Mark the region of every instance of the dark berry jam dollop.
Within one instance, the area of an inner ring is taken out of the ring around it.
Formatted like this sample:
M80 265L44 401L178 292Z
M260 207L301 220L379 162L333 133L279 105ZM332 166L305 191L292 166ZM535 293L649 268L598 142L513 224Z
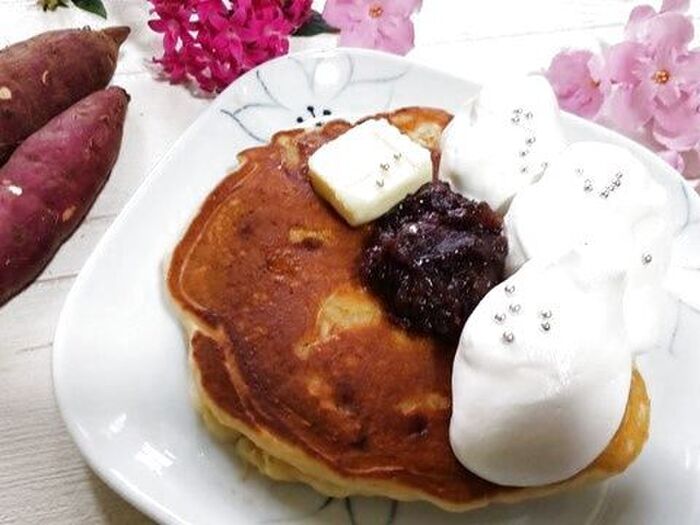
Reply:
M434 335L449 342L458 340L466 319L488 291L504 279L504 265L507 249L502 220L486 203L477 203L451 191L447 183L437 182L424 185L375 222L361 257L359 270L362 281L383 301L393 319L405 328Z

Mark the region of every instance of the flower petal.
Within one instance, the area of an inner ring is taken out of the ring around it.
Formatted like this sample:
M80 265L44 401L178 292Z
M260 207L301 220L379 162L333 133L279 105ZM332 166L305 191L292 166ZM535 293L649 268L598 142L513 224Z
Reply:
M609 83L609 79L606 77L604 67L605 69L605 63L602 57L596 54L591 56L587 64L591 77L595 82L605 83L605 84Z
M684 133L696 126L699 132L700 126L696 125L700 122L700 113L698 113L698 95L690 96L685 94L682 99L672 106L660 106L656 108L655 113L656 122L665 129L670 132L676 134Z
M687 11L690 5L690 0L664 0L661 7L660 11L661 13L668 12L683 12Z
M590 78L590 72L587 66L593 55L592 51L584 50L564 50L555 55L551 62L546 75L551 84L556 84L561 90L568 90L573 89L579 85L585 80Z
M282 9L285 17L292 25L296 29L305 23L311 15L311 8L312 0L289 0L286 2L282 2Z
M596 89L589 89L587 90L578 90L571 96L566 99L560 99L560 107L566 111L571 112L588 119L594 119L598 113L604 100L602 92Z
M700 96L696 94L692 96L686 95L672 107L660 106L655 109L653 130L654 136L660 143L671 149L679 151L685 151L695 148L700 141L700 113L698 113L698 103L700 103Z
M700 184L700 152L696 149L694 149L683 153L685 167L683 175L685 179L691 182L691 186L698 190L698 184Z
M408 18L400 16L384 15L378 27L379 37L376 48L397 54L404 55L414 47L414 27L412 21Z
M674 150L667 149L658 152L658 155L676 170L682 173L685 168L685 163L683 157L679 152Z
M625 37L630 40L640 41L645 30L647 22L656 15L656 11L649 5L642 5L634 7L629 16L628 21L625 27Z
M373 19L368 22L363 24L354 24L341 31L340 37L338 42L340 46L370 48L376 48L379 37L378 25Z
M700 52L696 51L692 51L678 58L674 68L674 76L676 77L676 81L682 86L687 86L696 84L700 84Z
M327 0L323 10L322 16L326 22L335 27L342 29L348 28L361 21L367 17L367 13L369 0Z
M667 12L659 15L653 18L648 22L646 39L650 46L657 52L666 52L664 48L672 49L678 51L684 51L692 40L694 36L694 28L692 22L689 17L675 12Z
M653 127L653 135L656 140L665 147L685 152L691 150L700 146L700 134L696 132L687 134L677 135L672 134L655 123Z
M554 57L545 76L549 81L556 95L561 108L587 118L593 118L598 112L603 101L603 94L600 88L600 81L591 75L591 65L597 69L597 62L593 64L595 57L592 52L583 50L561 52Z
M605 51L605 59L604 76L615 82L635 85L640 80L639 71L647 59L647 47L637 42L625 41L612 46Z
M654 94L650 89L650 83L645 82L633 87L623 86L621 85L611 92L608 102L609 113L614 122L627 131L634 131L643 126L651 119L653 112L653 98Z
M420 8L423 0L382 0L382 6L386 15L397 15L403 17L408 17Z
M657 90L656 95L661 103L665 106L670 106L678 102L681 96L681 92L678 83L674 81L670 81L665 84L659 85Z

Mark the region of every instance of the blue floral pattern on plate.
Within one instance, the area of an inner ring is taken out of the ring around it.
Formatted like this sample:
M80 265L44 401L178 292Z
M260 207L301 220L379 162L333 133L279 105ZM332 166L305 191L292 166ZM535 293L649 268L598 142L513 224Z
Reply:
M351 54L335 53L328 56L315 58L307 61L294 57L277 63L275 67L257 69L247 81L256 101L246 103L235 109L224 108L219 111L229 117L253 140L259 143L266 143L275 131L301 126L320 125L333 117L334 107L341 108L347 112L349 101L370 100L376 112L390 108L398 80L406 76L410 69L410 65L402 65L393 71L383 72L381 76L374 76L363 71ZM283 74L285 84L269 80Z

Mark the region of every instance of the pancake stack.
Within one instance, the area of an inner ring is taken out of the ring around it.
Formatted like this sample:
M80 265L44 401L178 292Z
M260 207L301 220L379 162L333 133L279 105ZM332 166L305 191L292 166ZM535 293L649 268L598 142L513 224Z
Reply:
M568 481L540 487L519 488L494 485L467 471L452 454L448 434L451 411L451 370L455 349L430 338L408 333L390 321L379 302L360 284L357 272L358 259L369 228L352 228L315 194L308 180L307 159L318 147L348 130L352 124L334 120L317 129L279 132L268 145L247 150L239 154L240 167L211 192L174 251L167 274L167 286L188 335L191 365L205 420L215 432L235 441L237 452L264 474L279 480L305 482L328 496L342 497L355 494L385 496L401 500L424 500L451 511L467 510L495 502L514 502L621 473L639 454L648 436L649 402L642 377L635 371L624 420L609 445L591 465ZM441 110L426 108L408 108L381 115L430 150L437 166L439 137L452 116Z

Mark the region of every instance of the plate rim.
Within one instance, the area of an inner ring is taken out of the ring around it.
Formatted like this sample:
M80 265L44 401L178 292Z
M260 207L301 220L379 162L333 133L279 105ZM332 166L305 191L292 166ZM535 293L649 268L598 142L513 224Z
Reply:
M92 472L121 497L151 519L161 522L184 524L190 523L172 512L151 495L141 490L100 461L100 456L81 431L77 418L63 396L62 390L68 379L64 374L66 368L63 364L69 353L65 325L72 312L76 295L90 275L105 246L109 244L125 219L147 194L153 182L161 173L171 157L198 129L209 116L219 111L215 103L218 98L235 89L238 82L252 77L260 70L291 58L326 57L343 54L408 65L419 69L432 76L437 76L457 82L481 85L471 79L442 70L408 58L380 51L360 48L337 47L326 49L312 49L286 54L268 61L250 70L236 80L211 102L170 146L149 171L97 243L81 268L64 301L57 321L53 339L50 365L54 395L61 419L73 442ZM700 198L681 174L674 169L647 147L613 130L562 110L562 118L565 123L589 129L603 139L622 143L636 153L651 154L657 167L684 185L684 192L690 201L695 200L700 205Z

